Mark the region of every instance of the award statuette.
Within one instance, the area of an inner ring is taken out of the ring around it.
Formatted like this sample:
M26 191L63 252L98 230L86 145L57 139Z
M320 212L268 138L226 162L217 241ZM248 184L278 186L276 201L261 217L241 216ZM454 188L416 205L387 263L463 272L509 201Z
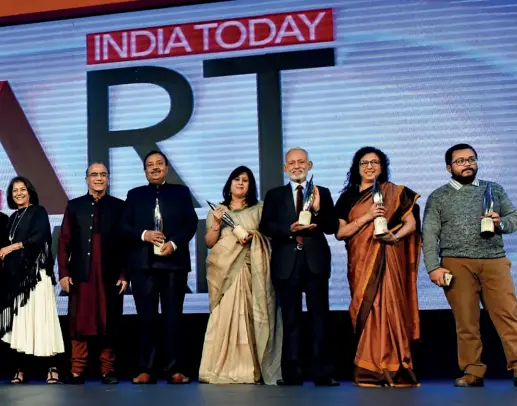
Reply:
M223 215L222 220L225 224L231 228L234 235L239 239L244 239L248 237L249 233L240 225L236 224L230 216L225 212ZM207 201L208 204L210 208L214 211L216 210L217 206L211 202Z
M378 237L382 236L386 234L388 228L387 223L387 219L383 216L379 216L374 219L374 235ZM373 186L373 202L378 206L383 206L384 201L382 191L376 176Z
M492 218L487 216L487 214L494 211L494 197L492 193L491 182L488 182L484 195L483 204L483 214L484 216L481 221L481 236L488 238L495 234L495 227L494 222Z
M311 224L311 219L312 215L310 210L312 206L314 199L314 195L315 191L313 181L313 177L307 182L304 192L302 203L302 209L299 215L298 223L303 226L307 226Z
M159 202L158 198L156 198L156 202L154 212L154 231L164 232L163 231L163 219L160 211ZM153 245L154 254L157 255L162 255L161 252L161 247L163 246L163 242L160 246Z

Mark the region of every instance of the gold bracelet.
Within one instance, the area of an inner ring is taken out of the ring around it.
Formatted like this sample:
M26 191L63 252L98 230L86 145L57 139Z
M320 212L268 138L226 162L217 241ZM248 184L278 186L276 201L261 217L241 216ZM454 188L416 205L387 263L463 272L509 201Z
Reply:
M212 226L210 227L212 231L216 232L220 230L220 228L214 229Z
M359 230L360 228L361 230L362 226L360 226L358 222L356 221L358 220L354 220L354 223Z

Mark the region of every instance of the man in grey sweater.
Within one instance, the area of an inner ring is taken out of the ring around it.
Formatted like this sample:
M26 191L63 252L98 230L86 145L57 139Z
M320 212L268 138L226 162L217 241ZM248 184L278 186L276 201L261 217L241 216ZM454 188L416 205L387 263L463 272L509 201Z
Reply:
M455 318L458 346L458 361L464 376L456 380L455 386L483 386L486 367L481 361L482 347L479 322L481 297L502 341L507 361L507 367L514 371L514 385L517 386L517 303L513 281L510 273L511 261L506 257L502 235L517 231L517 212L503 188L498 184L491 182L494 204L493 211L487 214L494 220L495 234L490 237L480 235L484 196L488 182L476 179L477 167L477 152L469 144L459 144L450 148L445 155L447 171L452 175L449 183L435 190L428 198L425 209L423 227L423 240L424 262L432 282L443 288ZM446 286L446 274L453 275L450 285Z

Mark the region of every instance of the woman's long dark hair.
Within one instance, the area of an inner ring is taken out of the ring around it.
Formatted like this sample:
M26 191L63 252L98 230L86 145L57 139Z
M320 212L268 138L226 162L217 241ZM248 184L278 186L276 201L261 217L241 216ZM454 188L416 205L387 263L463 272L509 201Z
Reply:
M13 210L19 209L12 196L13 192L14 184L18 182L22 183L26 186L29 196L29 203L33 205L39 205L39 198L36 190L33 184L26 178L21 176L17 176L12 179L9 184L7 191L7 199L8 207Z
M347 178L344 187L343 192L349 191L358 190L361 184L360 167L360 161L366 154L375 153L379 157L381 164L381 172L378 178L379 183L383 183L389 180L389 159L385 153L375 147L367 146L358 150L354 155L351 166L347 174Z
M223 200L222 204L228 207L232 201L231 188L232 181L245 172L248 176L249 180L249 185L248 192L245 198L246 203L248 207L251 207L258 203L257 192L257 187L255 178L252 171L248 167L244 166L240 166L232 171L223 189Z

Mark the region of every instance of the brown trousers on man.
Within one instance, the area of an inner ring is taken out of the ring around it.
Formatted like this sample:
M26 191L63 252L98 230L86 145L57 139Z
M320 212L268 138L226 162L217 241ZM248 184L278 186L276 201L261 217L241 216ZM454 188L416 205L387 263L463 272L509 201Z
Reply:
M486 371L486 365L481 362L482 343L480 333L480 300L488 312L502 342L507 361L507 368L517 374L517 302L513 280L510 273L511 263L508 258L488 259L479 259L444 257L442 261L442 266L450 271L453 277L450 287L444 288L445 294L455 317L458 347L458 355L459 367L464 373L473 375L477 377L483 377Z
M83 339L85 340L72 340L71 369L72 373L76 375L81 375L83 374L88 362L88 350L92 340ZM97 340L96 340L100 347L100 355L99 357L102 377L109 373L114 373L114 369L115 357L113 348L108 339L103 337Z

